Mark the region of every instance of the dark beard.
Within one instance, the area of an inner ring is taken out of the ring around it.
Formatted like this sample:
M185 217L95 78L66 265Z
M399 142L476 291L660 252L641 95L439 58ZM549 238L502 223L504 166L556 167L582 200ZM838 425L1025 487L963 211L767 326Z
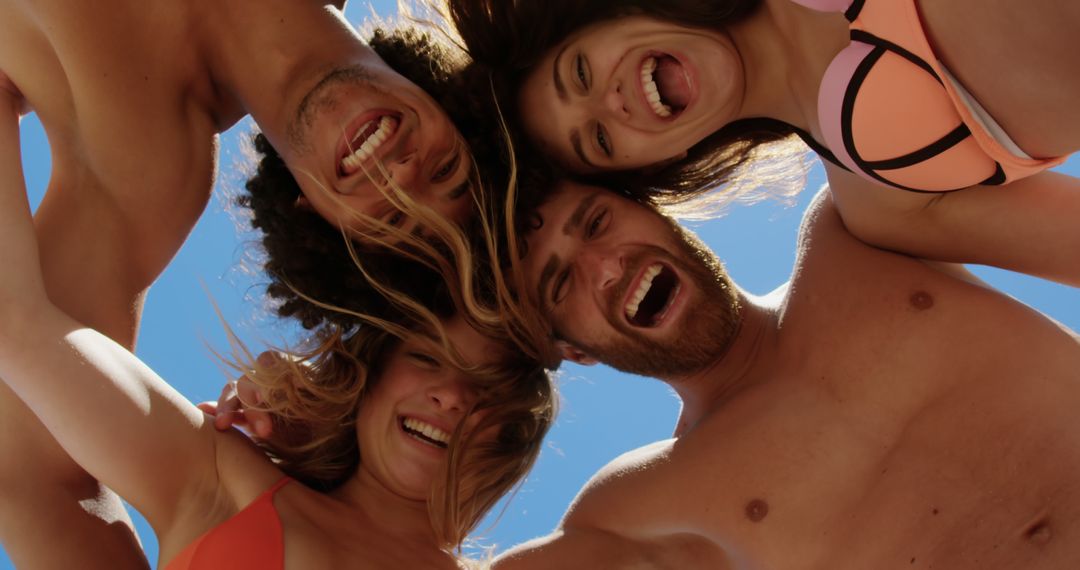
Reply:
M625 372L664 379L688 375L702 371L720 359L736 336L741 320L738 292L718 259L698 238L672 221L680 252L666 256L691 282L693 296L683 308L677 334L662 341L647 337L620 318L610 317L621 314L621 306L611 308L608 320L618 333L607 342L591 345L574 340L571 335L566 335L567 340L601 362ZM616 298L621 305L622 296L617 294Z

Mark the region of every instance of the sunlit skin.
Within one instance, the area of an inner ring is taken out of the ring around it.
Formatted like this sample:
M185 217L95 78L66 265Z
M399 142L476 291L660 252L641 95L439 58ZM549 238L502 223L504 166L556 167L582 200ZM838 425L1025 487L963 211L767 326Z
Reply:
M611 171L654 171L687 157L687 152L710 135L741 119L768 118L796 127L820 143L824 139L818 116L818 95L824 73L835 56L851 42L848 23L842 14L811 10L788 0L765 0L750 16L722 30L697 28L640 15L614 18L583 27L549 50L529 72L518 94L518 110L526 132L545 151L573 172L593 174ZM1075 221L1080 214L1080 180L1047 170L1000 186L976 186L947 194L907 192L875 183L825 161L825 172L842 218L856 236L876 246L934 260L979 263L1040 276L1074 286L1080 285L1080 264L1074 252L1080 251L1080 236ZM1071 53L1080 49L1075 29L1080 13L1075 3L1058 1L1034 11L1010 2L926 1L918 2L928 36L946 65L1024 151L1035 157L1064 156L1080 148L1080 114L1071 102L1080 98L1080 84ZM643 95L651 84L664 94L659 107ZM651 57L665 64L643 78L643 62ZM1068 244L1051 252L1048 244Z
M349 208L412 232L416 223L383 204L381 195L363 174L339 180L335 153L349 150L345 135L366 112L387 110L400 120L396 134L373 154L386 165L398 186L423 204L455 220L469 215L468 192L461 192L471 160L448 118L423 91L386 67L340 13L344 2L236 1L221 3L159 2L151 11L135 5L44 4L15 1L0 2L0 81L17 114L34 113L48 135L52 165L46 196L34 217L41 263L50 299L69 315L133 349L146 291L183 244L210 199L218 168L218 136L249 113L283 158L307 195L296 206L315 209L332 223L357 229ZM120 500L77 466L18 398L0 386L0 445L13 460L0 466L4 480L29 481L22 492L5 494L0 519L0 540L18 567L145 568L147 564ZM339 70L356 70L371 81L323 81ZM67 548L55 548L53 536L68 536ZM220 165L232 169L239 157L227 155Z
M926 262L867 246L849 234L825 191L810 206L802 224L791 282L764 297L739 292L739 327L694 371L659 375L680 397L683 407L673 437L622 454L596 473L579 493L554 532L511 549L495 561L498 570L536 570L548 568L779 569L953 568L963 570L1071 567L1080 555L1080 489L1074 481L1080 458L1075 409L1080 401L1080 337L1013 299L990 289L960 267ZM542 208L544 240L529 241L526 282L541 295L573 302L574 315L552 312L567 357L589 364L589 343L608 343L619 334L595 291L623 271L600 221L591 233L561 231L583 203L583 221L595 221L601 208L612 216L608 231L624 220L635 228L617 241L672 245L677 236L655 211L597 188L562 183ZM567 259L574 279L566 290L538 286L538 268L551 258ZM724 311L724 297L713 297L696 306L693 318ZM673 338L661 323L656 336L665 342Z
M554 196L536 211L534 225L541 225L527 236L529 245L524 267L528 292L549 316L565 357L588 363L598 359L621 369L644 375L677 374L694 371L717 356L738 326L737 292L716 259L667 219L605 189L565 181L552 191ZM639 301L635 315L649 311L650 317L645 324L628 317L627 307L636 292L648 280L658 299L650 304L648 296ZM651 281L650 268L662 272Z
M439 215L454 221L463 221L471 212L470 188L471 154L447 115L428 94L380 61L367 63L363 69L345 68L331 72L304 96L283 136L275 136L275 143L304 193L304 202L333 224L363 231L371 229L358 213L411 233L418 224L395 207L390 183ZM363 128L382 117L391 118L388 137L361 164L346 168L342 166L343 157L358 150Z
M358 479L371 481L404 498L421 501L428 499L433 479L442 473L441 467L447 451L418 440L404 432L402 425L403 418L414 418L434 426L451 435L475 402L476 394L468 374L442 359L434 349L433 343L411 339L394 348L379 376L365 396L357 416L357 435L362 458ZM455 318L446 325L447 335L466 363L472 365L489 363L500 354L500 348L495 342L479 333L460 318ZM482 419L483 411L470 415L465 431Z
M578 172L641 168L676 158L690 146L686 141L697 142L739 116L744 89L743 64L732 40L727 34L711 30L682 28L646 17L626 17L584 28L550 51L534 69L521 89L519 102L527 131L548 152ZM649 106L640 76L642 61L661 52L677 56L690 76L691 102L677 119L660 117Z

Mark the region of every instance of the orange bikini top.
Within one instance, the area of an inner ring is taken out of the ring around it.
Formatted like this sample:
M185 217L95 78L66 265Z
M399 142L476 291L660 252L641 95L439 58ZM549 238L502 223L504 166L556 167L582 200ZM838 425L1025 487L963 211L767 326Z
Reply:
M820 11L843 12L850 23L851 43L834 58L822 79L818 97L818 118L826 148L801 132L807 143L827 159L867 179L906 190L936 192L955 190L979 184L998 185L1033 174L1062 163L1065 158L1039 159L1028 157L970 94L941 65L929 44L914 0L792 0L799 4Z
M228 568L232 570L284 570L283 532L282 524L273 502L275 493L292 480L285 476L260 495L250 504L238 513L221 524L209 530L189 545L166 566L166 570L195 570Z

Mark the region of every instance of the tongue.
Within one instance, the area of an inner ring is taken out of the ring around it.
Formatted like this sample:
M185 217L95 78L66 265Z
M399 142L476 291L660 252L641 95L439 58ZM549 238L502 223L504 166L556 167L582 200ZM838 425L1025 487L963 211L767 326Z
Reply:
M657 68L654 73L654 77L660 95L664 103L677 109L685 108L690 101L690 87L688 79L682 65L672 57L662 56L657 59Z

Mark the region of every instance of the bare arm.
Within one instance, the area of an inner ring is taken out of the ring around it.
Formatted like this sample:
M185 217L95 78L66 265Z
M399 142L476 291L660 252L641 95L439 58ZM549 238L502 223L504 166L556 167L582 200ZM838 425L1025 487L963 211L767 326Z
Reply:
M191 485L216 477L214 430L202 426L204 416L125 349L95 331L83 327L54 306L45 293L35 234L26 198L19 151L17 106L6 90L0 112L0 258L6 269L0 273L0 377L24 400L66 450L85 469L119 491L154 523L171 523L177 501Z
M1080 286L1080 179L1053 172L1045 172L1002 186L972 188L945 194L921 194L878 186L831 165L826 168L840 214L851 233L869 244L923 258L951 262L984 264L1029 274L1074 286Z

